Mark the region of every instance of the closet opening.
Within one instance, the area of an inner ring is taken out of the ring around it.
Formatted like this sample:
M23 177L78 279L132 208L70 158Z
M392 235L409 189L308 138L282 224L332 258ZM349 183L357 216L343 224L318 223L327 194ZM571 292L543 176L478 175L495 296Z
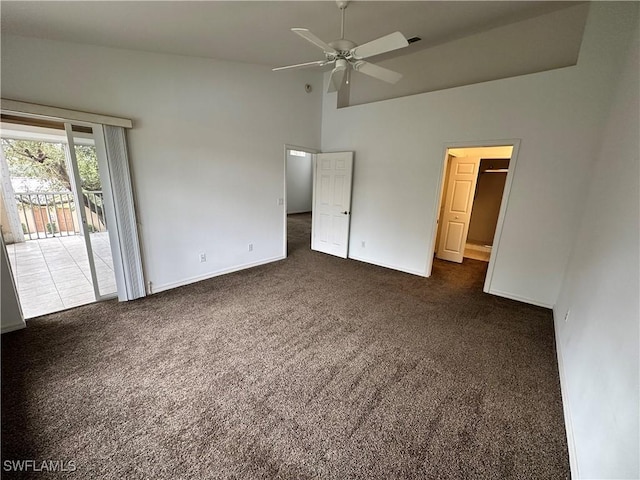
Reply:
M510 189L517 150L517 142L509 143L478 146L451 146L446 149L442 172L440 197L435 229L434 248L435 261L443 261L461 264L474 264L476 268L487 269L483 291L490 292L490 286ZM483 266L473 262L483 262L487 264Z

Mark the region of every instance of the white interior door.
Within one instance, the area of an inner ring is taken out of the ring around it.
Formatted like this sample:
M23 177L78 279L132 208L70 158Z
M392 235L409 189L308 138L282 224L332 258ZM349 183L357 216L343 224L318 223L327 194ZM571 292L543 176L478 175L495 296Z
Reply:
M447 187L443 213L441 217L441 227L439 244L436 256L441 259L455 262L462 263L469 226L477 180L480 158L476 157L453 157L451 160L449 182Z
M348 251L350 220L353 161L353 152L338 152L316 154L316 161L314 183L314 202L312 216L312 249L321 252L341 257L347 258Z

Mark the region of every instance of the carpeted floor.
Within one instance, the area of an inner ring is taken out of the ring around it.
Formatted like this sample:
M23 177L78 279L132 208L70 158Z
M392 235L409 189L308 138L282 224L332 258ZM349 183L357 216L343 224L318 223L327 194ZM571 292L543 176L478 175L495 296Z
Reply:
M429 279L309 251L310 216L297 214L289 219L289 258L283 261L216 278L128 303L104 302L28 321L28 329L2 335L2 459L73 460L78 470L65 474L41 474L41 478L122 479L220 478L225 479L392 479L413 478L436 479L568 479L569 468L550 311L481 293L487 263L465 259L463 265L437 261Z

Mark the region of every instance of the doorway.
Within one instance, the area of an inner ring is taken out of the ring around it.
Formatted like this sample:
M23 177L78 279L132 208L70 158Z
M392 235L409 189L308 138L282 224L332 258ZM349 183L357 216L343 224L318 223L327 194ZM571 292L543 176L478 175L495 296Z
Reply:
M311 221L311 231L304 243L313 250L344 258L348 258L348 253L351 207L351 198L354 152L342 152L322 153L303 147L296 147L285 145L285 196L278 204L284 204L284 258L290 253L289 223L299 215L304 222ZM296 237L296 245L301 245L300 238Z
M105 201L99 157L102 153L96 145L93 128L90 126L2 115L2 192L0 200L2 215L2 234L23 314L27 319L81 305L115 297L117 290L106 211L109 207Z
M310 229L306 229L306 223L310 225L313 199L313 173L316 150L304 147L285 145L285 185L284 208L284 248L285 256L291 255L293 249L304 248L310 248L311 242Z
M486 263L486 273L483 291L490 293L491 280L503 222L517 151L518 141L478 146L450 146L446 148L442 173L440 195L434 235L434 257L440 261L457 263L482 262Z
M287 201L286 206L287 215L306 213L311 212L312 208L313 174L313 154L306 151L291 149L287 149L286 154L286 197Z

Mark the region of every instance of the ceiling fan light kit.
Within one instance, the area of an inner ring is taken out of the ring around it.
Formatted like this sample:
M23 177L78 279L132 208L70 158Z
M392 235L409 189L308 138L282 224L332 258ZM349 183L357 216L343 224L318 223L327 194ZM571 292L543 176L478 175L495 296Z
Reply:
M349 2L339 0L336 2L341 12L341 38L327 43L322 40L305 28L291 28L293 32L323 50L326 60L321 60L274 68L273 71L319 66L334 64L329 81L328 92L336 92L341 89L348 77L348 71L351 69L385 82L395 84L402 78L401 74L368 62L364 59L406 47L410 44L401 32L395 32L361 45L344 38L344 26L345 10Z

